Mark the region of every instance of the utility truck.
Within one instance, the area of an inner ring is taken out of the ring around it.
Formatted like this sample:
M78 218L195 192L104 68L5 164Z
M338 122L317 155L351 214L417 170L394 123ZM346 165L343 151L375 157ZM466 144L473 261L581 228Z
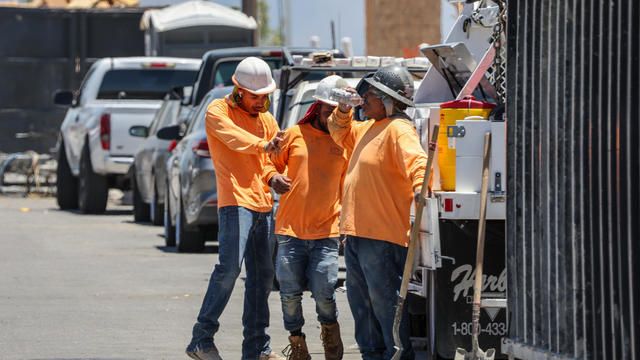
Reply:
M496 358L507 358L500 352L502 340L508 333L508 320L506 308L505 229L506 194L506 125L503 113L505 99L504 18L504 3L483 2L482 5L466 4L443 44L420 47L423 57L407 59L369 56L337 59L329 65L319 66L306 59L294 58L285 52L279 87L280 95L278 119L282 127L288 122L282 116L294 97L291 90L311 73L319 77L334 73L347 78L368 76L382 66L394 63L405 65L420 84L414 95L415 108L407 108L426 151L434 124L440 125L436 156L433 162L433 179L422 217L420 235L406 303L411 315L412 341L415 348L430 359L454 359L457 348L470 349L473 329L472 318L476 256L476 241L480 216L484 142L485 134L490 134L491 146L486 207L486 243L478 339L483 348L497 349Z

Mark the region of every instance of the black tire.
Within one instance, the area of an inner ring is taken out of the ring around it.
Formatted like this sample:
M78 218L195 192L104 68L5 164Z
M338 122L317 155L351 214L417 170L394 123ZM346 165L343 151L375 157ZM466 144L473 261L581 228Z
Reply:
M131 185L133 193L134 219L135 222L148 222L150 219L150 206L143 201L137 184L136 177L136 171L134 167L131 172Z
M85 145L80 161L80 176L78 180L78 204L79 208L83 213L90 214L95 214L104 213L106 208L108 193L108 182L106 177L95 173L92 166L89 150L87 145Z
M184 209L181 201L179 201L178 212L176 215L176 234L175 239L178 252L203 252L205 247L205 232L197 230L193 231L185 229L186 219L184 215Z
M164 225L164 208L159 201L158 191L154 178L153 183L153 196L152 201L150 205L150 211L149 211L151 223L156 226L160 226Z
M58 205L62 210L71 209L78 209L78 180L72 173L66 156L66 152L64 142L61 142L59 151L58 152L58 164L56 172L56 183L57 191L56 196Z
M164 225L165 245L168 247L176 247L176 228L171 224L169 202L169 188L167 184L165 193L164 210Z

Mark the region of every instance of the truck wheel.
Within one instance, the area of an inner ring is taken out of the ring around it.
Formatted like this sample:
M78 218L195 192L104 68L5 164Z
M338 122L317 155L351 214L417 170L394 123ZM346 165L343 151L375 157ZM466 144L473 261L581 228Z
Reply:
M132 169L131 182L133 194L134 216L134 222L149 222L149 205L145 203L142 199L139 189L137 185L135 169L136 168Z
M204 232L198 231L190 231L185 229L186 221L182 201L179 201L178 212L176 215L176 244L178 252L204 252L205 244Z
M94 172L92 166L88 147L85 145L80 162L80 176L78 180L78 204L81 211L87 214L93 214L104 213L106 206L108 194L108 183L107 178Z
M58 154L58 164L56 172L56 183L57 191L56 196L59 207L64 210L67 209L78 209L78 180L72 173L66 156L66 152L64 142L61 142Z
M153 194L152 201L150 205L150 216L152 224L156 226L160 226L163 225L164 215L164 209L161 203L159 203L159 199L157 187L155 184L155 178L153 182L154 188Z
M164 227L165 245L168 247L176 247L176 227L171 224L170 212L169 201L169 189L168 184L165 191L164 212Z

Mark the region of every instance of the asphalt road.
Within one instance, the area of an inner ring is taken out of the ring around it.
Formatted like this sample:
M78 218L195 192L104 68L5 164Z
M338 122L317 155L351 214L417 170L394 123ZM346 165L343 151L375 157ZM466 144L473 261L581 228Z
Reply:
M15 199L0 196L0 359L188 359L184 352L212 270L217 261L215 242L208 244L205 254L180 254L164 246L163 228L133 222L131 207L110 203L106 215L86 215L58 210L54 198ZM241 274L229 304L221 319L221 329L215 340L224 359L240 359L242 335L241 319L244 287ZM305 330L312 358L324 359L313 299L305 292L304 308L306 323ZM349 311L345 293L337 292L346 359L360 359L353 336L353 320ZM270 297L272 349L280 351L287 345L287 334L283 327L279 293L273 291Z

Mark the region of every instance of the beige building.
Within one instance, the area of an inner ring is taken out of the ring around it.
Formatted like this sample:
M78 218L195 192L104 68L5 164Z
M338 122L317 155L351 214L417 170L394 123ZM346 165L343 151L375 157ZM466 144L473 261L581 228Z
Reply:
M422 43L436 44L441 42L440 24L441 0L366 0L366 55L408 57L419 56L417 49L418 45Z

